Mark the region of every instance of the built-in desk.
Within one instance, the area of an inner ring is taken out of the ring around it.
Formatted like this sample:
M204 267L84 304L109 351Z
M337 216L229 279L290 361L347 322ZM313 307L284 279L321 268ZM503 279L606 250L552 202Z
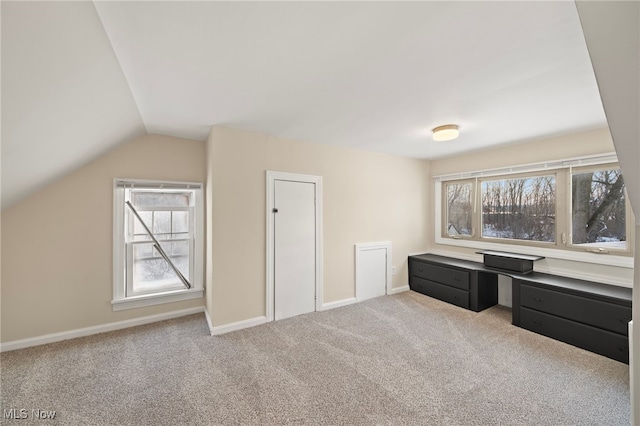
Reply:
M522 274L486 268L482 263L429 254L409 256L409 285L411 290L478 312L497 304L498 296L497 275L504 275L512 278L512 324L625 363L629 363L628 346L628 323L631 319L632 289L536 272Z

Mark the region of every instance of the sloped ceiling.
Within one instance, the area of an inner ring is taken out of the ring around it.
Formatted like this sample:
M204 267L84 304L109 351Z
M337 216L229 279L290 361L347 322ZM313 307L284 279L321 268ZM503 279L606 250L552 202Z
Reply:
M577 4L601 94L610 129L625 179L625 184L638 224L640 224L640 2L603 2L581 1Z
M7 207L28 194L96 157L118 144L146 131L137 107L117 59L91 2L5 2L1 4L2 21L2 208Z
M203 140L214 124L284 137L428 159L504 144L607 126L574 2L174 2L14 3L2 1L2 193L3 207L57 176L85 162L117 144L145 131ZM460 124L461 137L452 143L432 143L431 128L448 123Z

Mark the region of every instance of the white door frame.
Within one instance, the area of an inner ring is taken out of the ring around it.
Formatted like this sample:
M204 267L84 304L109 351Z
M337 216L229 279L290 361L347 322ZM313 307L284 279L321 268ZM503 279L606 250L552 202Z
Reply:
M314 183L315 193L315 245L316 243L315 256L316 273L315 280L315 310L319 312L322 308L323 270L323 230L322 226L323 222L322 211L322 176L317 176L291 173L272 171L267 170L266 173L266 321L273 321L275 316L274 307L275 301L274 288L275 284L274 279L274 225L275 223L273 211L274 205L274 195L275 181L279 180L310 183Z

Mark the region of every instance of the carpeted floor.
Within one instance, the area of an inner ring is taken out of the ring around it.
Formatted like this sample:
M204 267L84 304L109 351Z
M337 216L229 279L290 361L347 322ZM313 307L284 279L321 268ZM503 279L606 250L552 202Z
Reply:
M510 325L511 311L498 306L476 314L410 291L328 311L313 313L211 338L202 314L120 331L1 354L2 416L10 409L27 410L26 420L1 420L7 424L134 425L449 425L628 425L630 421L628 366ZM35 420L32 410L56 411L55 420Z

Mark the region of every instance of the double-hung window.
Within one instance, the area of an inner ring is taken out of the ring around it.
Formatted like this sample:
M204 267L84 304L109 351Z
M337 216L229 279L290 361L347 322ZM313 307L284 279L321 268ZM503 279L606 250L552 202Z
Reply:
M163 182L116 179L114 186L114 292L113 307L117 310L200 297L203 291L203 270L204 230L202 188L201 183Z

